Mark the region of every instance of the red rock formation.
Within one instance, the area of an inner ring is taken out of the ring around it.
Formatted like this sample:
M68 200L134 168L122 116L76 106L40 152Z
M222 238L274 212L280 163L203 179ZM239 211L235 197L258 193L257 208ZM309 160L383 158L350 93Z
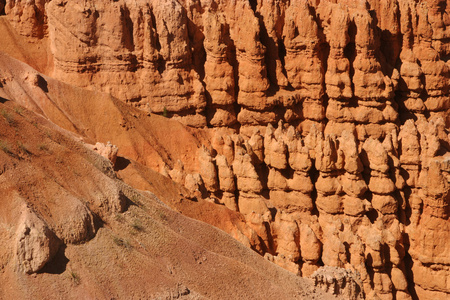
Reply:
M6 1L5 12L16 30L21 34L38 38L48 37L55 67L48 75L77 86L104 91L141 109L167 115L193 127L204 128L211 141L190 158L183 157L175 164L159 167L173 179L217 202L242 213L261 242L257 250L273 261L298 274L310 275L322 265L351 268L359 273L364 291L368 297L407 299L412 297L444 299L450 292L448 283L450 260L448 220L449 216L450 86L450 2L445 0L291 1L134 1L120 0L106 3L90 1ZM39 78L30 76L31 84Z

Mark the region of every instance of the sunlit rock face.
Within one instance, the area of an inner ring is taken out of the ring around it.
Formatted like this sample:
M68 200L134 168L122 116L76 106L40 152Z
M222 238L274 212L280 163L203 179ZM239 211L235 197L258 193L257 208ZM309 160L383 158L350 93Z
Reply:
M53 61L51 75L62 81L89 89L101 90L142 109L172 117L185 124L208 132L213 142L195 153L201 172L172 177L187 186L203 189L210 198L242 213L262 243L256 249L276 263L303 276L309 276L322 266L347 268L357 271L365 296L384 299L408 299L412 297L445 299L450 292L449 204L450 200L450 141L448 129L450 125L450 1L430 0L308 1L296 0L238 1L150 0L84 1L5 1L4 12L19 33L39 39L48 37Z

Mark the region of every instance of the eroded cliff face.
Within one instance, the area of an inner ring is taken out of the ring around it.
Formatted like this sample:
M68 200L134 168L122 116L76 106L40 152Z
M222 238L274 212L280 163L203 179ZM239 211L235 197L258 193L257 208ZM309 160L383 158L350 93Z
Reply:
M82 1L6 1L5 12L18 33L39 38L48 37L54 61L53 77L88 89L99 89L142 109L167 115L193 127L205 128L212 144L203 146L194 154L196 165L180 160L176 166L159 165L159 170L192 190L243 214L261 241L252 247L271 260L302 276L309 276L321 266L343 267L358 271L366 296L385 299L446 298L450 292L449 204L450 200L450 138L448 129L450 125L450 1L379 0L361 1L303 1L297 0L237 1Z

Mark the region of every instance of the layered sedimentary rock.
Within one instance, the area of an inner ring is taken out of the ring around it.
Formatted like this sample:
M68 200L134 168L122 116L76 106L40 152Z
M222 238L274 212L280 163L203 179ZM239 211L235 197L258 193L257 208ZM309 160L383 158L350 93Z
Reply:
M449 285L450 249L446 241L449 237L450 107L450 1L375 0L363 1L244 1L131 1L121 0L105 3L98 1L6 1L4 12L19 33L37 38L48 37L55 67L50 75L66 82L90 89L99 89L142 109L175 118L188 125L204 129L211 138L211 144L202 146L195 154L199 167L193 173L182 160L162 172L201 195L242 213L261 241L256 250L271 260L296 273L309 277L322 265L354 269L359 275L366 296L387 299L408 299L412 297L444 299L450 292Z
M344 130L340 136L323 134L314 127L305 138L291 125L280 122L275 129L270 123L262 136L258 128L250 137L235 134L226 138L234 141L235 151L232 167L220 172L218 178L220 189L231 193L233 176L237 181L236 191L231 194L236 201L236 208L245 216L248 223L257 233L264 245L258 250L270 260L297 274L308 277L322 265L354 270L360 279L366 296L385 298L410 298L411 292L423 297L435 296L445 298L448 292L446 285L448 258L448 222L449 204L448 149L449 137L442 118L414 122L410 120L380 140L372 136L362 142L357 139L357 133ZM224 144L218 144L214 150L218 153L214 161L220 171L225 164ZM209 193L220 197L221 192L208 188ZM433 284L429 284L429 277L434 278Z

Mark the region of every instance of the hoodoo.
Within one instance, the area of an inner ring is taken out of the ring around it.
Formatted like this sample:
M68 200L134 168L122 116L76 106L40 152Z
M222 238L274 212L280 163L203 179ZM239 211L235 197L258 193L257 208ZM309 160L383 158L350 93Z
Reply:
M450 65L450 0L205 0L72 0L0 0L0 191L0 236L5 242L0 251L0 287L0 298L56 297L93 298L279 299L340 297L344 299L448 299L450 292Z

